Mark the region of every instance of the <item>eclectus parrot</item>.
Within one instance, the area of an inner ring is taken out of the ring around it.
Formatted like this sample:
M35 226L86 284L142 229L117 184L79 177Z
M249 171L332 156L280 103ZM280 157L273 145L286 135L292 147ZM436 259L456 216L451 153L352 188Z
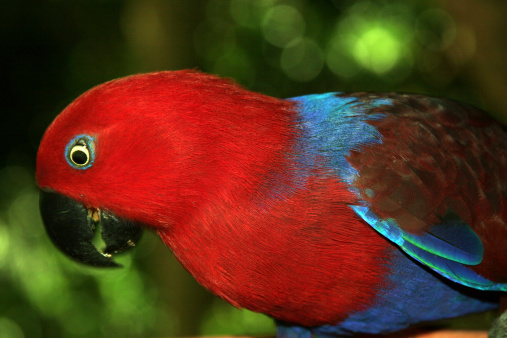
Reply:
M54 244L75 260L97 266L116 266L110 255L134 246L143 227L155 232L201 285L235 306L266 314L276 319L278 337L345 336L360 333L383 333L396 331L419 322L453 317L505 306L507 286L507 128L477 109L454 101L410 94L346 93L315 94L283 100L248 91L228 80L194 71L175 71L135 75L107 82L88 91L71 103L47 129L38 150L36 178L40 191L40 211L47 231ZM98 224L106 247L98 251L90 241Z

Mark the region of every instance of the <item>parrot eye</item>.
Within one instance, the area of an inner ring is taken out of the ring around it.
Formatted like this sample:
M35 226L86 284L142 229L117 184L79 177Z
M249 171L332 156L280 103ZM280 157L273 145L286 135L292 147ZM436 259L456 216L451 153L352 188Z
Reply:
M79 135L70 141L66 148L66 157L68 164L77 169L86 169L90 167L93 163L94 159L94 151L95 147L93 138L86 135Z
M89 158L89 152L86 146L76 144L71 150L70 158L72 162L76 165L81 166L88 164Z

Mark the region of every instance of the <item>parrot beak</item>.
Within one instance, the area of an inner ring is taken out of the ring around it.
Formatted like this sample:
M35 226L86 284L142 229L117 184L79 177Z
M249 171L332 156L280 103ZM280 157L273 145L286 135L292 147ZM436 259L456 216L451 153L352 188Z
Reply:
M120 219L113 214L105 210L93 209L88 209L83 205L68 197L55 192L41 190L39 203L42 219L47 232L52 241L60 250L73 259L82 263L102 267L115 267L122 266L112 260L112 254L119 253L133 247L140 237L142 232L142 227L131 221ZM102 239L107 246L100 252L92 242L96 224L100 224Z

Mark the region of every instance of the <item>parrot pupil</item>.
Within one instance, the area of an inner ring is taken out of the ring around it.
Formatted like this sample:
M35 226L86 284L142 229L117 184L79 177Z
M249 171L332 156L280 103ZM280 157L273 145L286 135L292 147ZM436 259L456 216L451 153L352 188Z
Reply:
M65 156L67 161L70 166L76 169L85 169L89 168L93 164L95 157L95 139L87 135L79 135L70 141L65 149Z
M83 151L77 150L72 153L72 160L75 164L80 165L84 165L87 163L88 159L88 158L87 154Z

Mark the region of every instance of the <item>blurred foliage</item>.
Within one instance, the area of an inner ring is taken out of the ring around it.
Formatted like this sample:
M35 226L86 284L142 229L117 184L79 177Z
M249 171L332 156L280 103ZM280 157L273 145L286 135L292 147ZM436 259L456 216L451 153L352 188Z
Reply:
M155 236L146 235L136 250L119 258L125 268L114 270L91 269L69 261L53 248L44 233L38 212L38 198L34 180L35 156L39 140L52 119L74 98L89 87L119 76L156 70L194 68L232 78L249 89L280 97L331 91L407 91L455 98L484 108L503 121L507 121L507 105L503 98L507 88L506 2L489 0L479 2L471 0L316 1L304 0L173 0L98 0L76 1L54 0L2 0L0 15L1 56L3 69L0 160L0 337L136 337L211 334L245 334L268 335L274 333L273 321L265 316L234 308L200 288Z

